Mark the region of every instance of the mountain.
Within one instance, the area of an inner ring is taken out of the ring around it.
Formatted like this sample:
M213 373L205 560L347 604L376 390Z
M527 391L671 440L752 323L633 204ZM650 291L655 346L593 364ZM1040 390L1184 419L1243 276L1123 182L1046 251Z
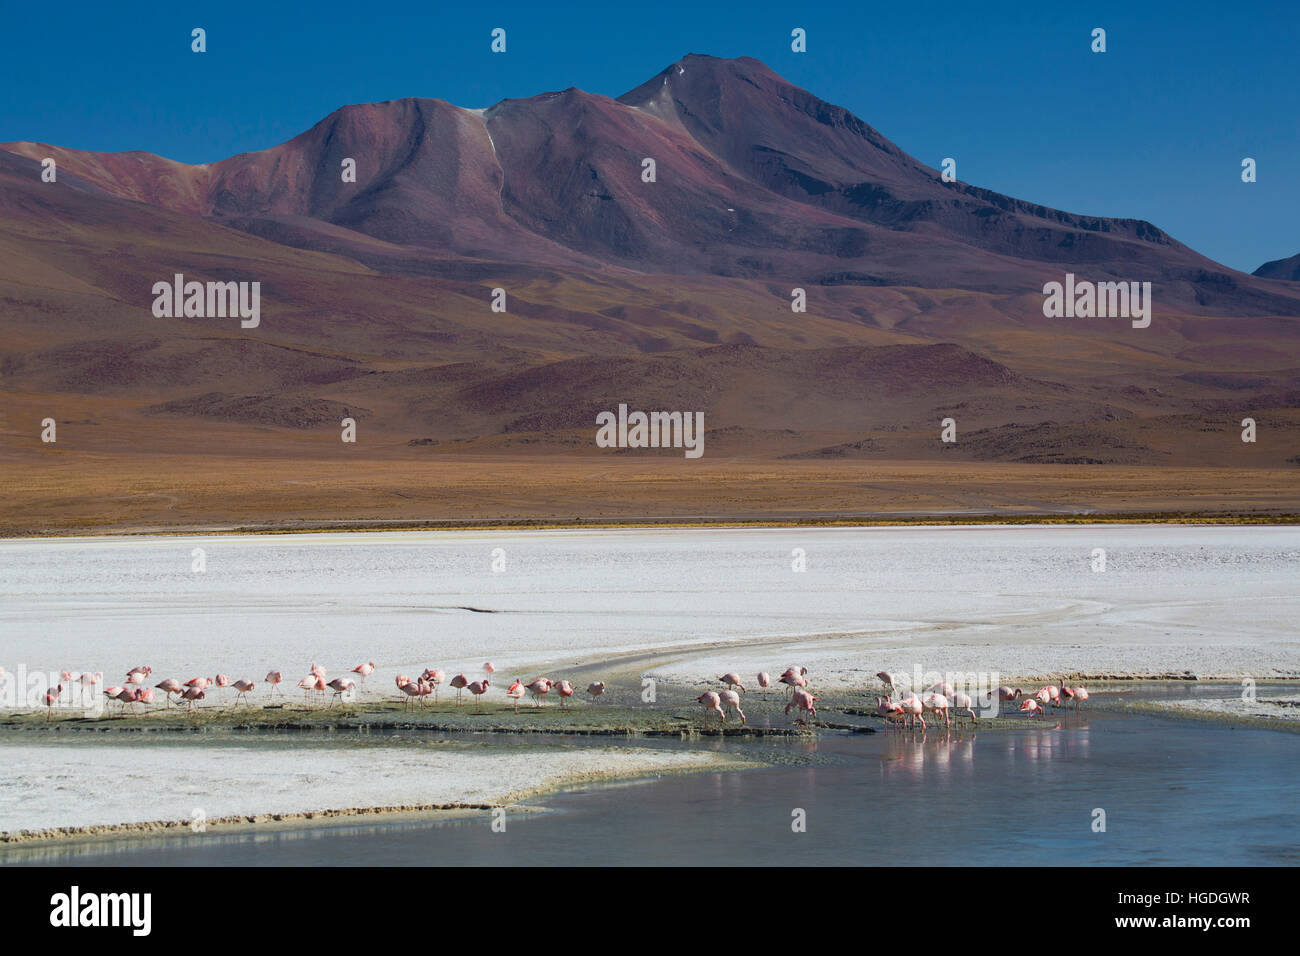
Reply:
M1209 438L1249 412L1269 418L1278 436L1250 460L1278 465L1295 453L1300 357L1300 291L1273 262L1251 277L1212 262L1148 222L1066 213L940 177L851 113L790 84L756 60L689 55L617 99L568 89L472 110L420 98L342 107L290 142L205 165L185 165L144 152L105 154L27 142L0 145L0 386L11 409L7 434L22 446L33 434L12 424L51 405L94 409L80 441L100 449L242 449L233 433L307 435L350 413L373 439L418 454L553 450L588 454L594 413L620 403L705 411L722 447L769 457L875 457L1146 464L1241 462L1241 445ZM153 284L173 277L262 283L262 324L250 330L224 319L157 319L151 310ZM1146 330L1121 320L1045 318L1042 287L1069 272L1086 281L1151 281L1155 316ZM935 442L938 420L955 416L968 440L952 447ZM57 183L40 181L42 158L57 160ZM806 289L808 311L791 311L792 288ZM488 307L495 287L507 290L506 312ZM356 160L356 183L340 176L346 159ZM644 159L655 160L655 181L642 180Z
M1255 276L1272 279L1277 279L1289 281L1300 281L1300 253L1288 258L1270 261L1265 263L1251 274Z

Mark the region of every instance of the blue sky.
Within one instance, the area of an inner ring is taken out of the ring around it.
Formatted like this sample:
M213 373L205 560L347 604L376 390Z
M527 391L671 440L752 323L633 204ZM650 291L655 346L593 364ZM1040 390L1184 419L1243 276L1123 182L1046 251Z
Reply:
M1219 262L1250 272L1264 261L1300 253L1300 23L1300 2L976 3L684 3L670 2L402 4L230 0L222 3L10 4L0 38L0 141L33 140L95 150L143 149L186 162L210 161L284 142L342 104L429 95L470 107L570 86L616 97L688 52L757 57L796 84L847 108L932 167L955 156L961 180L1072 212L1148 219ZM498 25L508 31L508 53L491 54L489 32ZM208 53L190 53L190 30L199 25L208 31ZM796 25L808 30L808 53L790 52L789 33ZM1258 160L1258 183L1242 184L1239 165L1246 155ZM1090 52L1090 31L1107 29L1108 52Z

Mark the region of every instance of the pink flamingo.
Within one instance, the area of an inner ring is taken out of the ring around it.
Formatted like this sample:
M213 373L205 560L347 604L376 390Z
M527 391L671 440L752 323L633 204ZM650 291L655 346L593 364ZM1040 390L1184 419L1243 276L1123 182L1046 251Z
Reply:
M269 692L272 698L278 689L278 685L282 682L282 674L278 671L271 671L267 673L265 680L271 690Z
M817 710L814 705L815 701L819 699L801 687L795 687L792 694L791 701L785 706L785 713L789 714L790 708L797 708L803 713L803 721L807 722L816 716ZM795 720L799 722L800 717Z
M435 699L435 704L438 700L438 687L443 681L445 677L445 673L440 669L432 669L426 668L420 678L426 681L431 685Z
M233 687L237 692L234 703L237 705L242 698L247 706L246 694L252 691L255 687L255 682L245 679L241 679L233 682Z
M110 703L116 700L120 702L120 695L124 688L120 686L109 686L103 691L104 695Z
M46 692L44 696L44 700L47 707L47 723L52 717L52 708L58 701L61 695L64 685L60 684L53 689Z
M181 694L181 684L176 679L168 678L155 685L159 689L164 690L169 707L171 704L171 694Z
M492 662L484 662L483 669L486 675L490 676L495 673L495 667Z
M193 678L186 682L184 686L201 690L205 690L212 682L211 678L203 677Z
M1004 702L1011 702L1016 700L1023 695L1022 689L1017 688L1013 691L1011 688L1004 685L998 688L999 701Z
M434 693L434 685L426 679L421 678L417 683L418 697L421 707L425 705L427 697Z
M924 733L927 727L923 714L923 706L921 700L915 697L907 697L900 702L903 712L907 720L907 726L912 729L915 725L916 721L920 721L922 732Z
M353 690L356 686L355 681L341 677L331 680L326 686L334 690L333 701L341 701L343 695ZM322 680L318 677L318 683Z
M770 676L767 672L759 671L756 677L758 686L766 693L766 689L770 686L771 682Z
M1067 688L1062 684L1061 692L1065 695L1068 690L1068 698L1074 701L1076 711L1080 703L1085 702L1089 699L1089 694L1085 687L1079 686L1072 688Z
M546 695L550 690L553 684L551 680L544 678L539 678L525 686L534 700L535 707L540 706L540 698Z
M460 703L463 689L468 686L469 681L467 676L462 673L453 677L449 682L450 686L456 690L456 697L457 707Z
M297 682L297 687L304 691L306 702L310 705L311 695L315 687L316 677L308 676Z
M721 699L718 693L711 691L707 691L697 698L697 701L705 707L705 725L707 726L710 713L717 712L722 723L726 723L726 716L721 706Z
M950 728L949 713L949 701L945 695L938 693L928 693L921 701L924 710L932 711L937 715L942 715L943 720L946 728ZM935 721L937 725L937 717Z
M137 666L127 672L127 678L134 674L139 674L143 677L151 676L152 668L148 666Z
M518 704L524 693L524 686L520 679L516 678L509 687L506 693L507 697L513 700L515 714L518 710Z
M407 696L404 702L404 707L409 707L413 700L421 695L420 687L418 682L412 682L409 678L404 675L399 675L396 679L396 685L399 691Z
M327 676L326 669L312 661L310 669L311 676L318 678L323 678Z
M1039 702L1036 698L1026 698L1019 708L1020 712L1028 713L1031 718L1037 715L1041 716L1043 709Z
M876 714L883 718L892 726L899 727L906 718L902 704L893 701L888 697L882 698L876 697Z
M746 690L741 681L739 675L733 672L729 672L717 678L719 682L726 684L730 691L738 687L742 692Z
M127 684L137 686L142 684L146 676L142 671L133 671L128 673L125 679Z
M743 724L747 724L747 719L742 709L739 694L732 690L719 691L720 702L728 711L733 711L740 716Z
M365 683L365 679L373 673L375 669L375 665L373 661L361 664L353 668L352 672L360 675L363 687Z
M561 680L552 685L560 697L561 706L564 706L564 702L573 696L575 691L572 684L566 680Z
M955 693L955 689L952 684L942 681L936 683L927 689L927 693L938 693L950 699Z
M973 722L977 720L977 716L973 709L973 702L971 697L967 694L958 692L953 694L950 700L951 705L954 710L958 712L967 714Z
M597 681L588 685L587 691L592 698L593 702L597 702L599 697L604 693L607 685L603 682Z
M876 674L877 678L888 688L891 696L895 690L895 678L890 672L882 671Z
M778 682L782 683L795 690L806 687L808 684L807 678L791 669L781 676Z
M188 709L192 711L196 702L205 699L206 693L204 689L196 686L187 686L182 693L182 698L188 702Z
M490 682L486 677L480 681L474 681L467 685L467 689L474 695L476 704L476 712L480 710L479 703L479 698L487 692Z
M217 688L225 688L230 686L231 682L231 678L227 675L219 673L214 677L213 682Z

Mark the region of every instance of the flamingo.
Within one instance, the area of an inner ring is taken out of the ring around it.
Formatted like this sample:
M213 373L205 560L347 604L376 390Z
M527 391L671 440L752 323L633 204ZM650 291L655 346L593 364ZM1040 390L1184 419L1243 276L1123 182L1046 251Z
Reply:
M152 668L148 666L138 666L128 670L127 675L128 679L132 675L137 673L145 677L151 676Z
M52 709L59 699L63 689L63 685L59 684L53 689L46 692L44 696L44 700L47 707L47 723L52 717Z
M525 686L534 700L535 706L540 706L539 698L543 696L549 692L553 684L551 680L544 678L539 678Z
M163 689L167 697L168 705L171 706L171 694L181 694L181 684L176 679L168 678L155 685L157 689Z
M206 695L205 690L196 686L187 686L181 695L183 699L188 702L188 709L192 711L196 702L205 699Z
M308 676L297 682L297 686L304 691L306 701L310 705L311 695L315 688L316 677Z
M759 671L756 677L758 686L766 693L766 689L770 686L771 682L770 676L767 672Z
M924 710L932 711L937 715L942 715L943 720L946 728L950 727L949 712L949 701L945 695L938 693L928 693L921 701Z
M233 686L237 692L234 703L237 704L242 697L247 705L247 702L245 695L254 689L255 683L246 679L241 679L233 682Z
M936 683L927 689L927 693L938 693L950 699L955 693L955 689L952 684L942 681Z
M902 703L893 702L890 697L876 697L876 709L877 715L883 718L893 726L901 726L902 722L906 719Z
M404 707L408 707L414 699L421 696L421 688L419 682L413 682L403 675L399 675L397 679L397 687L406 697L404 703Z
M119 696L124 689L120 686L113 686L105 688L103 694L109 701L118 700L120 701Z
M876 674L877 678L889 689L891 697L895 690L895 678L890 672L882 671Z
M728 690L733 690L738 687L742 692L746 691L739 676L733 672L729 672L717 678L718 681L727 685Z
M443 681L445 677L444 671L437 669L428 669L427 667L421 676L421 680L425 680L431 685L436 703L438 699L438 687Z
M719 692L720 703L728 710L733 711L740 716L743 724L747 724L747 719L740 705L740 695L731 689Z
M908 697L899 702L907 721L907 726L911 728L915 726L915 722L919 719L923 734L927 727L923 714L923 706L921 700L915 697Z
M950 699L951 706L954 710L968 714L972 721L977 720L977 716L973 709L973 702L971 697L967 694L958 692L953 694Z
M352 672L360 675L362 682L364 687L365 679L373 673L375 669L375 665L373 661L361 664L353 668Z
M310 676L317 678L323 678L327 676L326 669L312 661L310 668Z
M1043 709L1036 698L1027 698L1020 706L1019 711L1028 714L1031 718L1037 715L1041 716Z
M135 695L136 701L142 703L146 709L154 702L154 693L152 688L144 687L136 690Z
M479 712L479 698L487 692L490 682L486 677L480 681L474 681L467 685L467 689L475 696L476 712Z
M1023 693L1022 689L1017 688L1013 691L1010 687L1003 685L998 688L998 694L1000 702L1011 702L1017 700Z
M355 688L356 684L352 680L340 677L329 682L326 686L334 690L334 700L341 700L343 694L350 692ZM321 678L317 678L317 684L321 682Z
M142 684L146 675L140 671L133 671L128 673L125 679L126 683L129 685L137 686ZM67 675L66 670L63 674Z
M495 667L493 663L489 661L484 663L483 666L484 673L490 677L491 675L495 673Z
M456 689L456 699L458 707L461 700L463 689L468 686L469 680L465 674L461 673L453 677L449 683L452 688Z
M135 703L138 699L137 694L140 688L128 686L121 688L115 698L122 704L123 710L129 705Z
M606 683L597 681L589 684L587 690L594 703L602 695L606 688Z
M210 678L202 677L196 677L184 683L186 687L202 690L206 690L207 686L212 682Z
M554 688L560 696L560 700L561 706L564 706L564 702L569 698L573 696L575 691L571 683L566 680L560 680L554 684Z
M213 682L217 688L225 688L230 686L231 682L231 678L227 675L219 673L213 678Z
M417 695L422 708L425 704L425 700L430 694L434 693L434 685L426 679L421 678L416 684L418 693Z
M801 687L795 687L790 701L784 709L787 715L792 707L796 707L803 712L803 719L806 723L816 716L817 711L814 705L815 701L819 699ZM796 724L800 719L796 718Z
M1063 693L1068 690L1068 697L1074 701L1076 711L1080 703L1085 702L1089 699L1089 694L1085 687L1079 686L1067 689L1063 684L1061 689Z
M278 688L278 686L282 681L282 676L280 671L271 671L266 675L265 682L269 685L271 696L274 696Z
M799 674L792 668L780 677L778 682L785 684L793 689L797 689L806 687L808 683L807 679L803 675Z
M506 693L507 697L513 699L515 714L518 710L518 704L524 693L524 686L520 679L516 678L509 687Z
M696 699L700 703L705 707L705 723L707 727L709 714L716 711L724 724L727 718L721 707L721 699L718 693L709 690Z

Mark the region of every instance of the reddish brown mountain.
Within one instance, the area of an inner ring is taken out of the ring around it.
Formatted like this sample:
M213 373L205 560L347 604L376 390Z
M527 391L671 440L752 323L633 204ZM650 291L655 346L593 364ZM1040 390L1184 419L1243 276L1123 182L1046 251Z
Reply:
M852 114L789 84L755 60L690 55L616 100L571 89L469 111L432 98L343 107L286 144L193 167L144 153L102 154L21 142L0 147L0 388L23 409L79 399L99 403L105 436L141 429L189 438L211 423L309 431L350 412L386 442L439 442L434 448L562 446L613 403L705 411L731 446L813 457L950 455L1044 461L1232 461L1241 450L1195 438L1255 411L1290 429L1300 374L1300 289L1276 262L1251 277L1211 262L1147 222L1069 214L941 178ZM1051 320L1042 315L1042 285L1070 271L1085 279L1152 282L1155 316L1149 330L1118 320ZM151 286L179 272L193 278L262 282L262 324L153 317ZM935 422L953 414L972 441L954 449L935 446ZM1276 464L1298 450L1283 440L1260 452ZM56 158L58 183L41 183L39 159ZM492 288L508 290L508 312L488 308ZM790 311L794 286L808 290L808 312ZM655 159L656 182L642 181L643 159ZM358 164L355 184L339 175L347 158Z

